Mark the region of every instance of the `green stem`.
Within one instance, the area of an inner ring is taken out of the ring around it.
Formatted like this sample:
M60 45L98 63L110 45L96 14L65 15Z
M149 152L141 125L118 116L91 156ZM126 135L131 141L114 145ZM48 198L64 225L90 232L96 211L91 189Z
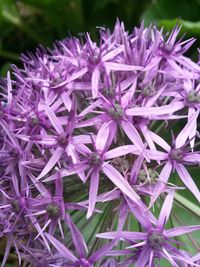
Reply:
M172 228L174 228L174 225L171 214L169 219L170 221L170 223ZM177 243L176 246L179 251L180 248L179 243ZM177 242L178 242L178 238L176 236L174 237Z
M193 203L189 200L182 196L177 193L176 192L174 198L176 202L187 210L191 212L193 214L199 218L200 218L200 207L199 207Z
M199 248L195 241L191 236L190 233L185 234L187 235L190 240L197 251L199 250ZM174 218L180 226L183 226L181 222L177 216L173 213L173 216Z

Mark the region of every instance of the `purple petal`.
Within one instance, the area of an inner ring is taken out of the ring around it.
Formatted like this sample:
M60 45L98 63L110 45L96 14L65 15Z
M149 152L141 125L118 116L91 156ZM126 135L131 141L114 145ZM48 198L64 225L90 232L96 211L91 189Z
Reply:
M111 239L118 239L118 238L122 239L133 240L133 241L140 240L145 240L147 237L147 233L137 232L133 232L123 231L121 232L109 232L96 234L96 237L100 238Z
M10 233L7 237L7 241L5 250L3 259L1 265L1 267L4 267L8 258L11 248L13 244L13 235L11 234Z
M105 62L104 65L105 67L109 72L110 70L113 71L111 70L116 71L134 71L141 70L144 68L140 66L137 66L129 65L125 64L112 62Z
M93 98L96 98L98 94L99 85L100 71L99 67L96 67L93 72L92 75L91 86L92 84L92 94Z
M115 240L113 240L113 241L108 244L107 244L98 250L91 256L90 256L88 260L91 262L95 262L102 258L104 256L111 251L111 250L115 245L117 241Z
M141 130L141 131L144 137L147 142L148 146L149 144L150 149L155 150L156 150L156 148L150 133L148 127L146 125L142 125L140 126Z
M38 180L45 176L56 164L59 160L63 152L63 149L59 147L54 151L52 156L49 160L40 174L37 178L37 180Z
M160 254L169 261L173 267L179 267L173 259L172 257L164 247L162 249L163 253Z
M130 199L126 198L127 203L131 211L135 217L142 226L147 229L151 228L152 226L151 220L148 218L153 216L153 214L151 214L151 211L147 209L147 208L144 203L144 208L142 204L142 207L135 205Z
M160 151L155 150L151 149L153 150L148 150L147 148L146 153L151 160L158 160L156 161L162 160L166 160L168 156L168 153Z
M105 55L102 57L102 62L104 62L113 58L119 54L124 50L124 47L122 46L119 47L109 52Z
M133 202L139 203L140 198L136 192L135 192L127 181L114 167L109 164L105 164L102 168L103 171L114 184L125 194L131 199L133 200Z
M10 71L8 71L7 74L7 105L9 109L11 107L12 99L12 85L10 75Z
M189 153L185 155L183 159L184 161L194 163L192 164L196 163L194 164L199 164L200 162L200 154L194 153Z
M191 176L187 170L184 166L185 165L180 164L176 164L176 169L178 174L180 178L183 182L194 195L200 203L200 193L198 189Z
M46 233L45 234L45 235L52 244L57 250L65 259L70 260L73 262L76 262L78 260L76 256L73 255L71 251L66 248L62 243L52 236L50 234Z
M50 121L57 132L59 134L63 133L64 132L61 124L56 116L54 112L50 107L46 105L47 106L44 106L46 113Z
M136 147L139 151L142 151L144 147L144 145L140 136L137 130L134 126L133 124L128 121L123 121L121 125L123 129L126 134Z
M65 214L65 219L66 223L68 226L71 232L72 238L76 249L80 256L84 258L86 257L86 255L88 252L87 246L83 237L80 231L77 227L73 222L69 214Z
M176 146L176 148L179 148L183 146L190 135L190 134L194 127L195 127L197 118L199 114L199 111L197 111L197 112L193 114L193 115L185 126L182 130L177 137L175 142Z
M166 197L161 210L158 221L157 226L159 228L163 229L165 224L167 221L170 215L173 204L174 195L174 191L172 190L168 193L167 197Z
M163 168L159 176L159 179L154 189L154 192L152 198L151 203L152 205L155 201L157 199L164 189L169 178L172 170L172 164L169 162L167 162Z
M133 145L123 145L125 146L120 146L116 148L112 149L108 151L104 154L104 157L106 160L111 159L122 156L129 154L134 154L138 155L139 153L138 149Z
M195 143L195 138L197 130L197 120L194 121L194 126L191 130L189 134L189 140L191 140L190 143L191 148L193 151ZM196 111L195 108L191 107L189 107L188 110L188 120L189 122L195 112Z
M94 169L91 174L90 181L89 198L89 205L87 215L87 220L91 216L94 210L96 202L98 190L99 182L99 171L98 169Z
M160 137L160 136L153 132L150 132L152 138L155 143L157 144L161 147L168 152L169 152L171 148L170 147L165 141L165 140Z
M16 145L14 146L19 147L18 141L17 139L12 133L9 126L4 120L0 120L0 125L4 130L11 141L13 145Z
M97 150L102 151L105 149L106 144L108 140L109 134L110 129L109 126L110 123L106 123L108 122L104 123L103 123L97 134L95 144Z
M146 246L143 250L141 250L138 258L135 264L135 267L145 267L149 260L151 252L151 249L150 248Z
M176 102L168 105L157 107L137 107L129 109L126 110L126 114L129 116L144 116L161 115L167 115L179 110L183 108L184 107L184 103L180 101L181 102Z
M200 229L200 225L195 225L193 226L187 226L177 227L167 230L166 231L166 236L169 237L179 236L185 234L195 231L199 231Z

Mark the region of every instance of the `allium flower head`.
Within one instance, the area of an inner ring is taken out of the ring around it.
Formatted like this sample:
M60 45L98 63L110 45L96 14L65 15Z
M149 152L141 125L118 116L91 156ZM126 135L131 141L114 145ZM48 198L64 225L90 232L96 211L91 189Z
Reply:
M175 211L177 205L199 218L199 207L180 194L187 190L199 203L200 194L193 168L199 168L200 162L198 124L200 105L200 66L184 55L193 43L194 39L177 39L181 28L176 25L169 35L153 26L145 28L143 23L131 32L126 31L123 23L117 21L113 31L100 27L99 42L92 40L88 32L82 40L72 37L56 42L53 49L38 48L35 54L30 53L21 56L23 67L12 66L12 70L0 81L0 237L7 239L1 267L5 266L10 251L15 251L19 260L19 266L26 265L35 267L80 266L84 267L101 266L107 267L122 266L162 266L162 259L166 260L173 266L200 266L198 246L189 232L200 231L200 225L184 226ZM188 246L179 237L186 233L195 249L192 253Z

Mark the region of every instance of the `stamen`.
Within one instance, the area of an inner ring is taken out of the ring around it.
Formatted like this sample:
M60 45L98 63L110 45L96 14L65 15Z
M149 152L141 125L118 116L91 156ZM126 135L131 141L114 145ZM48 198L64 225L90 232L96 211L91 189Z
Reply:
M57 204L53 203L49 203L47 206L46 210L50 217L55 218L59 216L60 214L60 208Z
M102 164L102 160L101 156L97 153L92 153L90 160L90 164L95 167L97 167L101 165Z
M170 157L171 159L177 161L175 162L181 163L183 160L184 155L183 151L179 148L175 149L172 149L170 152Z
M194 90L191 90L187 95L186 99L189 104L200 104L200 94L197 94L199 93Z
M164 240L163 235L160 233L154 232L150 234L149 234L147 242L148 242L149 246L153 249L160 249L162 247Z
M108 114L114 119L119 119L123 117L124 113L124 112L122 108L119 104L114 104L114 107L113 107L108 110Z

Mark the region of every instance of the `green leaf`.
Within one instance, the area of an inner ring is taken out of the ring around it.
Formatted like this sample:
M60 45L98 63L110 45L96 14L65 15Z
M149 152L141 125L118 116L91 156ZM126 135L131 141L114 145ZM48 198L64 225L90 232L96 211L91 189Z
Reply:
M155 1L150 5L148 9L146 9L141 18L145 20L145 23L149 23L155 21L163 19L169 19L182 18L185 20L195 21L199 20L199 12L200 4L198 1L178 0L177 1L171 0L165 1L167 0L159 0Z
M157 22L158 26L163 26L169 30L173 29L173 27L177 24L181 26L182 26L181 31L184 32L189 33L191 35L200 36L200 21L194 22L178 19L171 20L165 19L163 20L158 20Z
M175 193L175 198L174 196L175 201L178 201L176 202L187 210L191 211L191 213L195 214L198 218L199 216L199 221L200 219L200 207L196 205L188 199L181 195L177 193Z
M3 0L5 1L0 1L0 19L5 20L17 26L20 26L21 24L21 19L15 4L14 1L10 0Z

